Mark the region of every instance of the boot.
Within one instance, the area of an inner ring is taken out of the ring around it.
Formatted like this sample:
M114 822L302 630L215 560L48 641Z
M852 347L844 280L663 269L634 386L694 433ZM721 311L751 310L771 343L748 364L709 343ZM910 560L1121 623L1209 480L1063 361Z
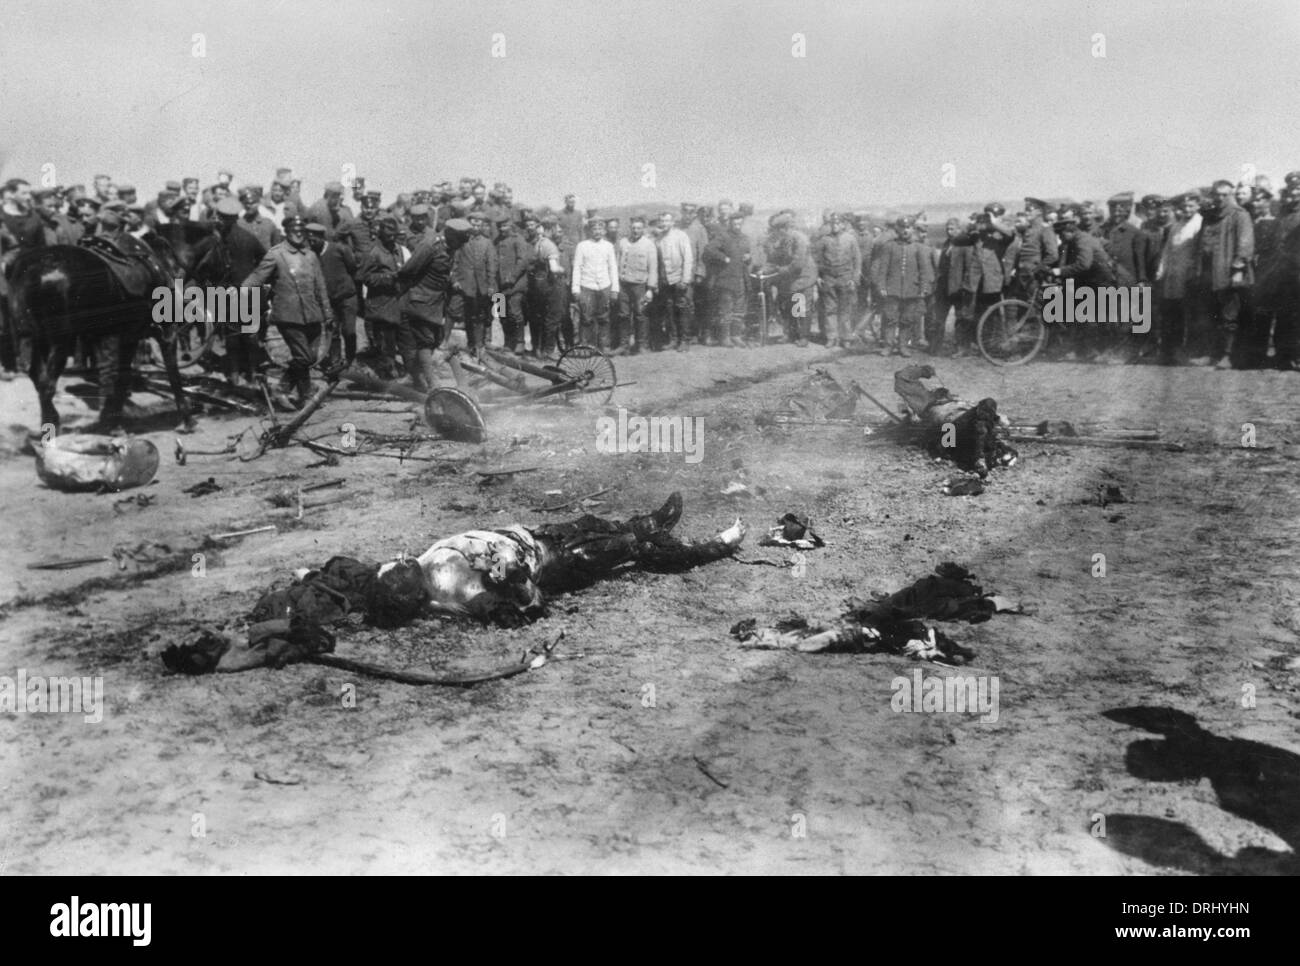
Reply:
M424 391L430 391L437 385L437 370L435 350L425 348L418 351L417 358L421 376L425 384Z

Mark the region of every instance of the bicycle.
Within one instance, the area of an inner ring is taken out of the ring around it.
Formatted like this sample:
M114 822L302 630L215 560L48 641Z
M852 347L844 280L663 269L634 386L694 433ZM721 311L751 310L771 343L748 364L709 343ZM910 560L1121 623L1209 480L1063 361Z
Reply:
M1030 361L1042 351L1048 339L1048 328L1043 319L1043 306L1053 289L1061 283L1039 270L1028 282L1027 298L1004 298L988 308L979 319L976 332L976 343L981 354L992 364L1004 366L1021 365Z

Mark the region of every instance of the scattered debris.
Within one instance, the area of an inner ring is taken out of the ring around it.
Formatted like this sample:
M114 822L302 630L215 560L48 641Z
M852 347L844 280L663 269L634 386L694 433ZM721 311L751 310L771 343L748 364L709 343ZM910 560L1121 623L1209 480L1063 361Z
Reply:
M697 767L708 779L721 788L725 789L729 787L728 783L722 781L712 774L704 762L697 756L692 756Z
M541 506L529 508L534 512L553 512L571 507L576 504L580 504L611 491L615 488L611 486L601 489L585 496L576 498L561 504L550 506Z
M180 492L190 495L194 499L214 493L223 491L223 487L216 482L214 478L210 477L208 479L192 486L184 489Z
M259 533L268 532L273 532L277 530L277 526L273 524L255 528L211 535L208 539L215 541L238 538Z
M291 777L277 778L263 771L259 770L253 773L255 779L271 784L292 786L301 784L303 780L299 777Z
M808 550L825 546L824 540L813 530L809 519L789 512L779 519L776 527L770 529L765 537L760 541L760 545L790 547Z
M156 498L154 495L142 493L114 501L114 507L117 512L122 512L119 508L125 505L135 505L142 509L153 505Z
M955 496L970 496L982 494L985 490L985 484L977 477L951 477L945 482L943 490L946 495Z

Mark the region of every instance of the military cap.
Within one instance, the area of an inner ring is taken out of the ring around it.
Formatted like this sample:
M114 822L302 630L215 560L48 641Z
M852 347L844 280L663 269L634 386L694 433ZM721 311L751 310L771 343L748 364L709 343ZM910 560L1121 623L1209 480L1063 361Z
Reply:
M732 206L733 204L731 200L726 198L723 198L717 202L717 207L720 208L724 206Z
M1165 200L1163 196L1156 194L1149 194L1141 198L1140 205L1145 208L1157 208L1163 204Z
M323 189L324 193L335 193L342 194L344 191L344 187L340 181L330 181L325 184Z
M754 208L752 204L747 202L741 202L738 207L738 212L747 216L752 216L754 213Z
M1252 200L1272 200L1274 195L1268 186L1257 185L1252 190Z
M1300 184L1300 170L1288 172L1284 177L1284 182L1289 187L1294 187Z
M487 221L486 216L480 208L466 212L463 217L470 222L477 221Z
M316 222L312 222L305 225L305 231L310 234L322 236L325 236L327 232L326 226Z
M891 222L891 227L908 229L912 227L912 222L906 217L900 217Z
M993 202L985 205L983 211L995 217L1000 217L1005 214L1006 208L998 202Z
M381 214L375 220L376 229L383 228L387 228L397 232L398 228L398 221L396 217L390 214Z
M693 211L697 210L698 206L697 204L687 202L683 202L680 206L682 211Z
M169 192L179 193L182 189L182 185L180 181L174 180L168 180L165 184L165 190Z
M729 222L739 221L743 221L747 216L739 211L735 211L727 217Z
M455 218L446 222L444 227L446 231L466 233L470 231L472 226L469 221L459 218Z
M1115 194L1107 200L1107 205L1124 204L1132 205L1134 200L1134 192L1130 191Z
M240 189L238 193L238 197L240 201L257 201L261 196L261 191L247 186Z
M273 184L286 189L291 189L293 184L292 180L285 176L278 176L273 180Z
M147 210L144 202L137 200L129 203L124 203L125 209L128 211L134 212L142 214Z
M473 207L474 203L472 199L467 199L457 198L451 202L452 207L463 217L468 210Z
M421 217L427 217L430 213L429 207L425 204L416 204L409 209L409 214L412 218Z
M73 204L74 210L85 207L90 207L93 211L98 211L101 204L94 199L89 197L83 197L76 200Z
M189 209L193 204L187 196L181 195L175 199L166 206L166 211L170 214L176 213L184 209Z
M372 200L376 202L380 201L382 197L382 193L380 191L372 190L367 190L363 196L366 200Z
M541 219L542 228L551 229L558 227L559 223L558 218L553 215L547 215Z
M243 209L239 202L232 197L228 196L217 202L215 209L218 215L233 216L238 216L242 213Z
M789 214L781 212L774 215L769 222L771 228L787 228L791 226L793 222L792 218Z
M135 186L128 183L118 185L117 188L119 194L136 193L137 190Z
M1079 222L1079 215L1077 211L1073 209L1066 208L1061 210L1057 215L1053 223L1053 227L1064 227L1072 225L1077 225Z
M962 223L959 219L955 218L948 218L945 224L945 227L955 227L960 228Z
M121 226L121 215L122 209L114 207L110 204L105 204L99 211L98 215L100 223L104 226L109 228Z
M593 208L587 208L586 211L586 218L591 219L596 217L599 209Z
M1027 196L1024 200L1027 208L1035 208L1044 211L1048 208L1047 203L1041 199Z
M532 210L528 208L520 208L518 211L518 222L521 224L526 221L535 217L535 216Z
M495 224L504 224L512 222L511 214L506 211L498 211L485 219L488 220Z
M282 227L286 232L293 229L305 229L306 223L302 217L296 214L292 214L285 217L282 221Z

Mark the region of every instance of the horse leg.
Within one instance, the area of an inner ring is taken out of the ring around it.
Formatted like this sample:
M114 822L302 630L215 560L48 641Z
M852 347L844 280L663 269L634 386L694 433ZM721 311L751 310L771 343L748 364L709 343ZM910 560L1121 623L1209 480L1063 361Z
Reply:
M38 394L43 435L47 432L46 427L52 427L56 434L60 424L60 416L53 402L58 382L66 365L69 347L56 341L46 344L42 340L32 339L29 349L29 361L28 374Z
M177 339L165 335L155 336L161 351L169 385L177 407L177 412L181 422L177 429L178 432L193 432L197 427L197 421L190 410L181 377L177 356Z

